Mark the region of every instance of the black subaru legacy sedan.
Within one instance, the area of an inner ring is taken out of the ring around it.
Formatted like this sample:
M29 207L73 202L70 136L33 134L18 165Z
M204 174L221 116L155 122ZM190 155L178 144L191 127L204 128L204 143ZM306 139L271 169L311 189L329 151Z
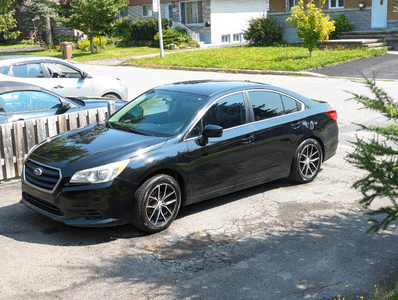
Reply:
M108 226L129 223L144 231L152 233L166 229L176 217L181 205L187 205L285 177L300 183L311 182L320 171L321 163L335 155L338 143L337 113L327 103L312 100L287 90L273 86L250 82L220 81L191 81L172 84L152 89L139 96L114 114L107 121L56 136L34 147L24 162L22 181L22 202L27 206L55 220L74 226Z

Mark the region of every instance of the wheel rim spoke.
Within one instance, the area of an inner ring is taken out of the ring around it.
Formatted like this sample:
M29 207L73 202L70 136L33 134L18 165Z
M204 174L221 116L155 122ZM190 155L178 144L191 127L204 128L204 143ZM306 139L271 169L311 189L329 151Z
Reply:
M150 222L154 225L161 225L165 223L172 217L175 210L176 209L177 197L175 189L170 185L165 183L159 185L154 188L148 197L148 202L146 208L147 217Z
M302 175L303 176L309 178L313 177L316 173L319 167L320 161L320 153L318 149L315 145L307 145L302 149L299 160L299 168Z

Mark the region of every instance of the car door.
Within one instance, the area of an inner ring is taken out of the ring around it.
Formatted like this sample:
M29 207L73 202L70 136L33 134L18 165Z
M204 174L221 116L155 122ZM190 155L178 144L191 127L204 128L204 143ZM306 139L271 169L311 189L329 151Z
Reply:
M92 96L94 96L94 92L93 81L91 77L83 78L83 77L79 70L68 65L56 62L43 62L43 68L48 75L46 86L48 89L61 95L65 97Z
M222 98L216 101L207 111L201 119L192 130L190 138L187 141L188 153L190 164L190 185L193 189L187 193L198 198L208 195L220 193L227 189L251 180L253 176L255 151L253 146L254 134L254 128L249 122L247 107L242 93L236 93ZM198 137L205 126L209 124L223 126L223 133L222 137L216 138L209 138L208 143L204 146L198 145Z
M266 180L270 180L287 176L297 145L304 133L300 111L304 108L301 103L291 98L277 92L276 91L252 91L248 92L249 99L252 107L255 121L253 125L255 128L255 173L256 178L263 178Z
M0 98L1 105L5 111L7 117L7 121L10 122L21 121L30 119L50 116L62 113L62 104L61 99L53 95L38 91L16 91L2 94ZM76 106L72 104L71 112Z

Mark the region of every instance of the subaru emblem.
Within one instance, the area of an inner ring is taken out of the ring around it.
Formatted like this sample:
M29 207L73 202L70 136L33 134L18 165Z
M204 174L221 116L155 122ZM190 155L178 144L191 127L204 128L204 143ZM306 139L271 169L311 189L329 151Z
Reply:
M43 173L43 169L39 167L37 169L36 167L33 171L34 175L37 176L41 176Z

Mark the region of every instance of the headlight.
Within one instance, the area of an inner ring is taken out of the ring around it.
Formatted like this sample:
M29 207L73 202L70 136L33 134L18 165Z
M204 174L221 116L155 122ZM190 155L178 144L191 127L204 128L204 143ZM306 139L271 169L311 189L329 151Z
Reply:
M70 181L72 183L99 183L106 182L112 180L122 172L128 164L130 160L125 160L105 165L93 168L82 170L75 173L72 177Z

